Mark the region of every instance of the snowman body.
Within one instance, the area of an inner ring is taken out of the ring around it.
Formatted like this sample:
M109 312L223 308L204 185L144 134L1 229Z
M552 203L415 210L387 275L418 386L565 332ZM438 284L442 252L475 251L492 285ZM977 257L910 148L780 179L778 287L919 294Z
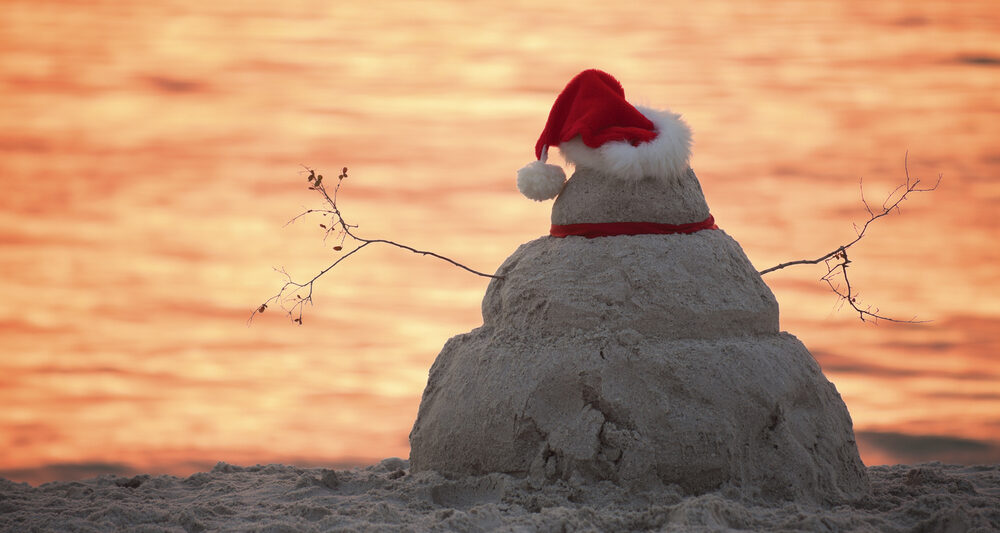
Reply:
M778 303L737 242L714 225L697 178L687 163L690 133L677 114L639 111L627 104L618 81L599 71L584 71L560 94L535 152L541 159L524 168L543 169L539 179L550 180L553 173L544 164L548 145L557 145L576 160L577 171L563 186L521 187L529 198L540 190L556 191L551 234L521 245L499 268L482 301L483 326L449 340L433 364L411 435L411 468L464 476L500 472L548 483L559 480L608 481L632 487L674 485L694 495L731 486L745 496L829 503L857 499L868 493L867 473L858 453L848 409L805 346L792 335L779 331ZM616 117L629 128L614 126ZM643 113L655 119L644 125Z

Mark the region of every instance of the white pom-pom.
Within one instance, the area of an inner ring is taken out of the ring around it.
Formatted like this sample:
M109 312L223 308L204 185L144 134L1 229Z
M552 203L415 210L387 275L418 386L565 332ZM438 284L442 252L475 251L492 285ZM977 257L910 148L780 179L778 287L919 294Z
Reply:
M519 190L525 197L537 201L542 201L555 198L561 191L566 179L565 173L561 167L544 163L540 160L536 160L517 171L517 185Z

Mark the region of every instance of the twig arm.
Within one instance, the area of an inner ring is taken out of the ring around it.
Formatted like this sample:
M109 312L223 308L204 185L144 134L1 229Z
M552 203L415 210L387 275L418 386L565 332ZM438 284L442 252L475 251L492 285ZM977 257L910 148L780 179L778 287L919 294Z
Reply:
M347 176L347 167L343 168L332 194L328 192L322 176L310 168L303 166L308 174L309 189L318 192L329 207L324 209L308 209L289 220L285 225L289 225L309 215L318 214L329 218L330 222L318 224L324 231L324 243L331 234L336 232L339 242L332 249L338 252L342 250L344 242L349 238L357 245L305 282L297 282L283 269L275 269L285 277L285 282L280 288L278 292L252 311L248 320L248 326L257 314L264 313L269 306L279 305L293 321L301 325L304 306L313 304L313 292L316 282L339 264L371 244L387 244L420 255L434 257L478 276L494 279L503 279L503 277L478 271L443 255L431 251L421 250L387 239L368 239L355 235L352 231L358 227L346 222L337 204L337 197L343 181Z
M870 306L862 308L857 305L857 295L848 278L847 269L851 262L848 257L848 249L860 241L865 235L870 225L879 219L894 212L899 213L901 203L906 200L911 193L928 192L936 190L940 184L943 176L939 174L938 179L932 187L920 187L921 179L911 179L908 168L908 154L904 158L905 182L891 191L878 211L873 209L864 196L863 180L860 185L860 197L869 217L859 229L855 224L856 238L815 259L804 259L788 261L759 271L761 275L797 265L813 265L823 263L827 268L827 272L820 279L828 284L831 290L856 311L863 322L867 319L909 323L921 323L927 321L907 320L899 320L880 315L878 309ZM838 276L843 278L844 288L833 282Z

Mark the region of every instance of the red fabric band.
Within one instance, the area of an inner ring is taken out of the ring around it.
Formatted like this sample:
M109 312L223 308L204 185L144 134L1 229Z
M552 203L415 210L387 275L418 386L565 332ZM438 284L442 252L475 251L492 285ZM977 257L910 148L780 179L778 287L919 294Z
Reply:
M599 223L586 223L562 225L552 224L550 232L550 236L562 238L568 236L582 236L588 238L625 235L654 234L688 234L707 229L719 229L711 215L706 219L700 222L676 225L646 222L621 222Z

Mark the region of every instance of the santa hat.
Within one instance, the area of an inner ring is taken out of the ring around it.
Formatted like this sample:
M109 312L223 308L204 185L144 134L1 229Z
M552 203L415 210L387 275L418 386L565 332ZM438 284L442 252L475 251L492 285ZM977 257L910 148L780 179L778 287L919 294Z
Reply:
M633 106L624 99L624 90L617 80L603 71L591 69L582 72L572 79L556 100L535 149L536 160L520 169L517 174L518 189L528 198L539 201L553 198L560 193L565 181L565 174L561 167L546 163L549 147L557 146L566 160L578 167L590 168L613 178L637 180L647 177L668 178L681 175L689 168L691 133L686 123L676 113Z

